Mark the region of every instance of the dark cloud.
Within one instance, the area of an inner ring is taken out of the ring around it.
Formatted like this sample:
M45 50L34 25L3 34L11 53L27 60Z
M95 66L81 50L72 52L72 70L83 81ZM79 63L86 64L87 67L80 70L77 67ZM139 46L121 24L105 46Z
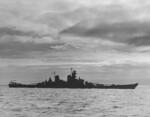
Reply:
M144 35L140 36L136 36L131 38L126 41L126 43L131 44L129 45L140 46L150 46L150 35Z
M17 41L11 41L9 42L4 42L0 43L0 57L5 58L13 58L18 57L25 54L25 53L40 52L47 52L51 50L54 50L50 47L65 45L62 43L57 42L59 43L32 43L30 42L24 43Z
M36 33L38 32L30 31L25 31L19 30L14 27L1 27L0 30L0 36L8 35L13 36L21 36L34 37L34 38L37 37L39 38L43 36L47 36L48 35L43 35Z
M92 21L88 21L90 22L81 22L78 24L62 31L60 34L65 35L69 35L85 37L92 37L108 39L119 42L123 42L134 35L140 34L143 33L148 33L150 31L150 27L149 23L132 22L112 23L114 24L104 23L99 23ZM91 28L90 25L92 22L93 24L93 26Z

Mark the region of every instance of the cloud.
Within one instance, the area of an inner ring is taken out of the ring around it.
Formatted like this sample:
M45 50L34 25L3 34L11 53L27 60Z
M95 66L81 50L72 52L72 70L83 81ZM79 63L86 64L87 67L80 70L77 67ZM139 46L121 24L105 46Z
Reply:
M13 36L7 35L9 36L5 36L1 37L0 42L0 57L5 58L15 58L19 57L26 58L26 57L28 58L29 56L24 56L28 53L38 52L39 54L43 52L47 52L52 51L52 48L51 47L55 46L59 46L64 45L64 43L54 39L50 37L35 38L26 36Z
M58 36L60 30L64 30L59 34L63 34L70 35L68 34L79 36L99 38L109 39L113 41L121 42L130 37L138 33L145 32L149 32L149 27L148 22L141 23L140 16L142 19L147 21L148 17L149 9L148 4L150 3L146 0L142 4L140 0L134 1L135 0L128 1L123 0L119 1L109 0L107 2L103 1L95 1L94 3L90 0L74 1L76 0L62 0L64 1L56 0L36 1L32 0L22 1L16 0L12 2L9 0L5 0L7 1L2 0L0 3L1 7L1 13L0 11L1 19L0 17L1 25L1 31L3 34L23 36L31 36L35 37L48 35L54 38ZM8 6L9 3L9 8Z
M101 6L102 7L97 7L97 6L101 5L99 4L95 7L88 7L77 9L72 12L72 16L77 17L78 15L76 14L80 14L80 16L85 16L81 19L80 19L78 23L70 27L68 27L60 32L60 35L73 36L84 37L89 38L99 38L116 42L118 42L126 44L140 46L145 45L149 45L148 39L145 38L147 37L140 38L142 39L133 39L135 38L133 37L138 38L137 35L141 35L149 33L150 29L150 25L149 24L150 18L148 14L150 10L148 6L150 5L148 1L144 0L144 2L139 1L141 0L133 1L135 0L127 1L121 0L123 1L117 1L115 4L114 1L109 1L109 3Z
M2 28L1 26L0 31L0 36L10 35L11 36L20 36L33 37L39 37L43 36L33 31L26 31L18 30L14 28L10 27L12 28L4 27Z
M89 20L91 21L87 22L84 22L84 21L74 26L64 30L60 33L63 35L69 35L83 37L100 38L108 39L110 40L119 42L123 42L128 39L132 37L140 34L147 33L150 31L150 26L148 22L144 23L135 22L131 22L115 23L111 24L107 23L101 23L94 21ZM89 27L90 23L94 23L92 27Z
M135 46L150 46L150 35L146 34L148 35L141 35L133 37L127 40L127 43Z
M145 54L149 54L150 50L150 46L140 46L138 47L137 48L136 46L135 51L144 53L145 51Z

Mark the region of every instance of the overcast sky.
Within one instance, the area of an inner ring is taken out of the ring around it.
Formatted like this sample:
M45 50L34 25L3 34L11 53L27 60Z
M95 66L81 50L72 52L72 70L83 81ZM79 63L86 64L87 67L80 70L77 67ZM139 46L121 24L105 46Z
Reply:
M64 79L66 79L66 75L70 73L70 69L71 67L77 70L79 75L86 80L99 83L131 83L138 82L142 84L150 84L150 6L150 0L74 0L0 0L0 84L8 84L10 80L17 80L18 82L29 83L38 82L48 78L55 71Z

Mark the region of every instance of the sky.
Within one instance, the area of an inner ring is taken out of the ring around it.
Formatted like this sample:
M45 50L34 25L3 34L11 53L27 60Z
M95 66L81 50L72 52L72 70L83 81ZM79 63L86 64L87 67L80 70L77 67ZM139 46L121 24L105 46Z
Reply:
M0 0L0 84L7 84L12 80L24 83L30 83L39 82L49 78L49 77L53 77L54 70L62 79L66 80L66 76L70 73L70 68L76 69L79 76L84 79L96 83L103 83L108 84L113 83L118 84L133 83L137 82L143 85L150 85L150 14L149 16L150 8L150 0L81 0L5 0Z

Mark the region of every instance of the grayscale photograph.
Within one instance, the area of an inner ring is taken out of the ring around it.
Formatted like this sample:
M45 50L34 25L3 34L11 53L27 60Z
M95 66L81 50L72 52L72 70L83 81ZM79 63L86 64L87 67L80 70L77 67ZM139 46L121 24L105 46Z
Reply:
M150 117L150 0L0 0L0 117Z

